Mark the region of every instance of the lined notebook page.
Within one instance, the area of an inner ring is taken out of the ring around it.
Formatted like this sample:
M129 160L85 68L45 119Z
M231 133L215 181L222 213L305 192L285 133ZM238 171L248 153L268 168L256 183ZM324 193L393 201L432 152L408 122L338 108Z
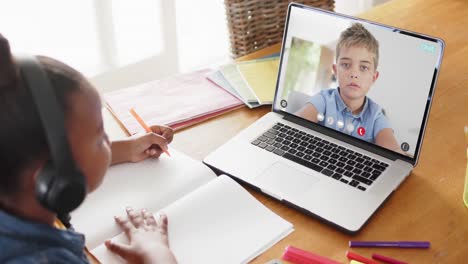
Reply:
M279 58L274 58L272 59L267 59L256 61L241 63L237 65L238 69L245 81L256 96L260 104L271 104L273 101L275 91L278 72L279 66Z
M101 185L97 190L87 196L83 204L71 214L72 218L71 222L75 229L86 236L86 245L91 249L102 243L106 240L122 232L115 223L113 216L125 216L125 206L131 206L137 209L147 208L151 213L161 209L216 177L214 173L205 165L171 148L171 158L164 154L158 159L150 159L136 163L127 163L115 165L109 168Z
M212 181L172 204L163 210L168 217L169 237L170 246L180 264L189 263L246 263L260 254L279 241L293 231L292 224L283 219L264 206L233 180L223 175ZM104 263L123 263L120 259L108 252L104 245L100 246L91 252ZM121 233L115 240L126 242L126 238Z
M128 88L105 94L104 98L109 109L119 120L123 124L130 134L134 134L142 129L138 123L129 112L130 108L134 107L136 111L148 125L163 124L170 126L189 121L202 116L228 109L233 109L237 106L241 106L242 102L234 96L224 90L206 79L206 74L211 71L207 69L185 74L179 75L160 80L154 81Z

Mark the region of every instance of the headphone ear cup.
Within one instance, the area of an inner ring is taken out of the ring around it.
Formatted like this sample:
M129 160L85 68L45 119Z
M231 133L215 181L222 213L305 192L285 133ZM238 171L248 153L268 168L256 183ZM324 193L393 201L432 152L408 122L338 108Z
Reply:
M40 203L46 208L59 214L67 214L78 207L83 201L86 195L86 185L84 176L79 170L74 170L71 172L67 172L67 175L62 175L63 177L59 175L55 175L56 173L51 162L48 162L38 176L36 182L36 195Z
M48 198L48 203L51 209L59 214L67 214L75 209L84 201L86 194L86 185L84 179L84 177L80 171L76 170L69 172L66 172L70 173L64 177L60 177L54 178L52 186L47 196Z
M53 169L52 162L48 161L44 166L37 176L36 179L35 188L36 196L40 203L45 207L49 209L48 202L49 198L48 198L50 191L53 179L56 178L54 174L56 173Z

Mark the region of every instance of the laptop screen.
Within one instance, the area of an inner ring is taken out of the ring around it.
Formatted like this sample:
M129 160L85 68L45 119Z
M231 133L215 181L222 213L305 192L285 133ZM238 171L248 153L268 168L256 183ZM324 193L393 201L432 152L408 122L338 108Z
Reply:
M279 76L274 105L275 111L283 111L350 136L415 159L417 155L424 130L443 49L443 42L437 39L349 17L297 5L291 5L286 25Z

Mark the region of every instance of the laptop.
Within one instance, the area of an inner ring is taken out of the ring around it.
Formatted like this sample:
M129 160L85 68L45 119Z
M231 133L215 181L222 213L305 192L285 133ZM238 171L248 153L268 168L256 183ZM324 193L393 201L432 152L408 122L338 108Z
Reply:
M204 163L219 172L229 175L290 206L324 221L350 233L357 233L384 202L410 174L418 161L444 48L444 42L440 39L369 21L293 3L288 7L275 94L272 110L205 158Z

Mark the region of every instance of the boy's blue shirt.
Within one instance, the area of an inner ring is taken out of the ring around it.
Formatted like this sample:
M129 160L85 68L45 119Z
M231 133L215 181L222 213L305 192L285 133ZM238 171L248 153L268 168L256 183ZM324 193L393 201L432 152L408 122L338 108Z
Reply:
M75 232L71 230L61 230L47 225L18 218L0 209L0 263L69 263L73 264L78 263L89 263L84 251L85 243L84 235Z
M351 135L357 138L362 139L368 142L375 143L375 138L380 131L385 128L391 128L390 122L383 112L381 107L371 99L366 96L363 109L358 115L353 115L347 108L339 93L339 88L335 89L334 88L323 90L319 93L313 96L310 101L315 107L319 113L323 113L326 118L318 123L324 126L329 127L344 133L350 134L346 129L346 125L352 122L354 129ZM361 137L356 130L360 127L365 127L365 134ZM326 120L328 116L332 116L335 122L331 125L327 124ZM337 124L338 119L344 122L344 126L342 129L338 129Z

